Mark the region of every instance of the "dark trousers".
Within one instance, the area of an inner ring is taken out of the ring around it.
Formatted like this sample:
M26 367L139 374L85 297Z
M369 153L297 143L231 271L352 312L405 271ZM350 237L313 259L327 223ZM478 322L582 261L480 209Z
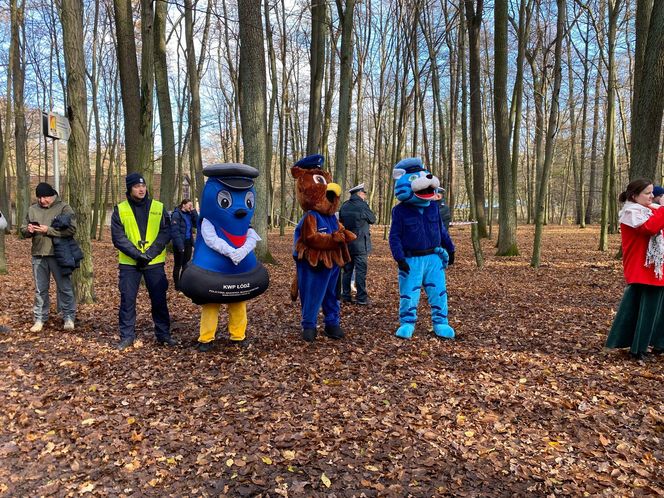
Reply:
M351 282L353 271L355 271L356 300L360 302L365 302L368 300L368 296L366 288L366 278L368 266L368 254L356 254L358 255L353 255L351 261L343 267L342 286L342 299L346 300L350 300L351 296Z
M136 335L135 327L136 317L136 301L141 278L144 278L151 302L151 311L157 340L163 340L170 336L170 318L168 310L166 294L168 284L163 263L139 269L129 265L119 265L119 288L120 292L119 327L121 340L126 339L135 339Z
M191 239L189 240L185 240L184 245L184 251L180 251L174 250L174 256L173 279L174 285L176 290L179 290L179 283L182 272L187 263L190 261L192 255L193 243Z

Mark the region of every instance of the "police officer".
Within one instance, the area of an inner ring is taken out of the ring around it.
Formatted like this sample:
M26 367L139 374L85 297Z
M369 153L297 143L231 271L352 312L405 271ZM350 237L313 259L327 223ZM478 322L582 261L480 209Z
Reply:
M357 239L349 244L349 250L352 260L343 267L342 286L342 302L352 302L351 293L351 282L353 271L355 271L356 297L356 303L360 305L369 305L369 300L366 288L366 278L368 263L368 255L371 250L370 230L369 225L376 223L376 217L369 207L366 201L367 194L363 183L348 190L352 197L342 205L339 214L339 218L344 227L357 235Z
M452 216L451 215L451 211L448 205L446 204L444 196L445 194L445 188L439 187L436 193L436 197L439 201L439 213L444 227L448 232Z
M166 294L168 284L164 268L166 256L165 246L171 240L167 214L162 203L149 197L144 177L137 173L132 173L126 176L127 200L115 206L111 221L112 244L119 250L119 288L121 296L119 315L120 342L116 348L121 351L133 345L135 339L136 301L141 278L144 279L150 298L157 342L166 346L176 346L170 334L170 318L167 305Z

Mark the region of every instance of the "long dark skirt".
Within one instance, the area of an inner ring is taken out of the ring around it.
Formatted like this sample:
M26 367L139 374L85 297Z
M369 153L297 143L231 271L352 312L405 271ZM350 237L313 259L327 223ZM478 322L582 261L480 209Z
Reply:
M625 289L624 294L606 342L606 348L623 348L630 347L630 351L635 354L646 352L649 346L659 349L664 348L664 287L639 284L630 284Z

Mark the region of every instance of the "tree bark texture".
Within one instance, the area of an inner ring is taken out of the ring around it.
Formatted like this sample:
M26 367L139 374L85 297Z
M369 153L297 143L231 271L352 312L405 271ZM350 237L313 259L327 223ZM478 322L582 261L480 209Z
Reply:
M662 119L664 108L664 1L657 0L653 4L644 55L640 84L634 87L639 89L634 102L632 129L630 179L643 178L654 180L656 175L661 134ZM643 33L637 32L637 40Z
M517 220L516 215L516 196L510 152L510 127L507 97L508 45L508 0L495 0L494 7L495 30L494 35L494 99L496 160L499 191L499 229L497 255L508 256L518 255L518 249L516 237Z
M470 100L470 125L473 166L473 189L477 210L476 215L478 231L481 238L488 238L485 204L485 168L483 136L481 70L480 36L483 12L483 0L465 0L466 15L468 34L469 66Z
M259 169L261 173L256 182L257 199L253 225L262 239L255 250L262 261L271 261L272 257L269 251L267 237L267 198L268 190L265 171L269 165L265 165L266 155L266 82L264 40L261 15L261 0L239 0L238 7L240 30L240 62L239 67L240 111L245 162Z
M91 205L90 196L89 139L87 129L87 101L83 27L83 0L62 0L60 14L63 31L64 52L67 81L68 118L70 122L71 132L68 142L68 178L70 194L70 204L76 215L77 225L76 238L82 249L84 256L79 269L72 275L78 303L92 303L94 298L92 252L90 230L91 223L90 216Z

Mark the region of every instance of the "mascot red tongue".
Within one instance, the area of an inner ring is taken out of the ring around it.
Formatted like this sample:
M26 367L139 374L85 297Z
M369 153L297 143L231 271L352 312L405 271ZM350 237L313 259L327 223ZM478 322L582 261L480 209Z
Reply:
M317 316L322 306L325 324L325 336L334 339L339 339L345 336L340 326L340 310L336 290L340 267L351 260L347 244L356 238L355 234L345 229L335 216L339 206L341 187L331 181L329 173L322 170L323 156L316 154L301 159L290 170L296 181L296 192L298 201L305 213L295 229L293 256L296 260L297 276L291 287L291 299L296 300L299 290L302 318L302 338L308 342L314 341L317 334L316 329Z

